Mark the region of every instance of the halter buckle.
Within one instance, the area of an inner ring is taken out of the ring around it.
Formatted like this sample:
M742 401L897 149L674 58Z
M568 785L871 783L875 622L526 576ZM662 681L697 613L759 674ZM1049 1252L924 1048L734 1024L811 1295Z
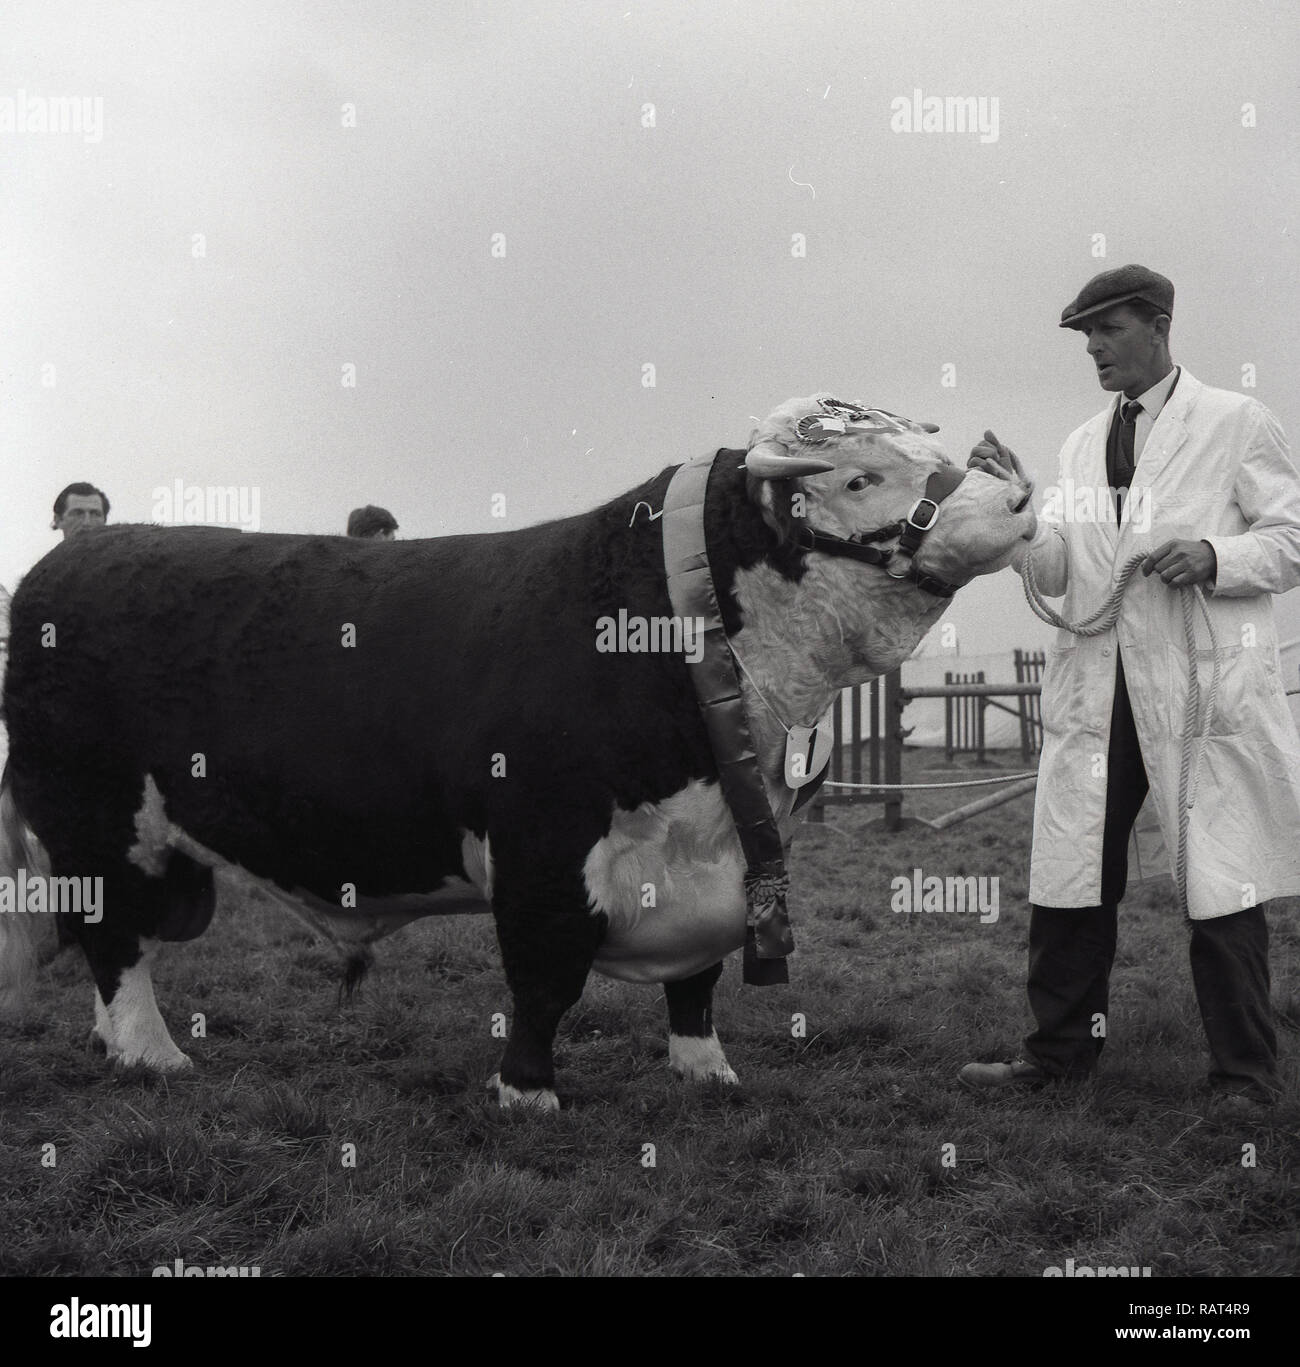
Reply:
M907 515L907 522L909 526L923 532L932 529L937 519L939 509L938 504L934 499L924 496L917 500ZM926 521L922 522L917 520L918 514L923 511L923 505L928 505L929 510Z

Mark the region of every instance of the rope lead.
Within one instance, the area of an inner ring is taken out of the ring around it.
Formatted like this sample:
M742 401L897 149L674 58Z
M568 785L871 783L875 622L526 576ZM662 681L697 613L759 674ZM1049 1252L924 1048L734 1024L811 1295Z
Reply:
M1180 589L1188 670L1188 688L1185 709L1179 784L1179 821L1175 881L1184 916L1190 916L1187 894L1187 842L1189 818L1195 795L1219 686L1220 662L1217 636L1199 585L1186 585ZM1135 552L1125 563L1105 600L1095 612L1076 623L1069 623L1044 602L1035 580L1031 550L1023 560L1022 583L1029 606L1041 620L1081 637L1097 636L1111 629L1118 617L1122 598L1137 567L1147 558L1148 552ZM1193 610L1193 603L1199 606L1207 627L1213 654L1213 673L1203 722L1197 730L1200 690Z

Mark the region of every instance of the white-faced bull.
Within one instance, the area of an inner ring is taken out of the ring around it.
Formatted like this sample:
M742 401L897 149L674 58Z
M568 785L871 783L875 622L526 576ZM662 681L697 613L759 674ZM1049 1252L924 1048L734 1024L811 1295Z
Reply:
M201 934L214 909L213 867L238 867L353 951L426 914L492 909L514 1010L495 1088L499 1103L555 1107L552 1038L592 969L621 980L666 985L672 1068L687 1077L735 1080L711 1025L711 996L723 959L745 939L744 861L682 651L688 634L629 630L670 618L662 529L657 513L674 472L671 468L593 512L517 531L382 544L353 539L124 525L62 544L32 569L14 597L5 707L11 741L0 857L34 859L22 822L38 835L54 877L103 877L103 917L57 916L64 938L79 942L95 979L95 1029L114 1061L168 1071L186 1067L155 1006L148 965L160 943ZM786 403L757 428L748 450L717 453L704 502L705 534L726 638L743 666L746 710L770 804L788 841L796 795L784 780L787 725L814 723L842 689L889 671L910 653L960 584L1004 566L1035 527L1026 489L982 471L957 471L927 427L820 396ZM0 992L31 967L36 915L0 914Z

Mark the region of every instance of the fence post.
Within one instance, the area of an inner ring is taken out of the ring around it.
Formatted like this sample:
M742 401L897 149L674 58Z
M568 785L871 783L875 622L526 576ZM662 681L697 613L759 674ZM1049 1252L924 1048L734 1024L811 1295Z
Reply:
M885 733L884 784L900 784L902 774L902 744L903 738L902 713L905 701L901 696L901 669L896 668L885 676ZM901 827L902 792L885 800L884 827L886 831L898 831Z
M850 707L852 731L851 744L852 763L851 782L862 783L862 706L861 685L855 685L852 690Z
M870 745L869 755L870 783L878 785L881 781L881 766L880 743L881 739L880 716L880 686L878 677L870 681L868 694L870 713L869 727Z
M982 765L985 761L985 718L988 701L987 697L981 695L976 699L977 709L975 718L977 763ZM979 683L986 682L985 672L981 670L975 675L974 682Z
M1027 697L1021 694L1018 698L1018 715L1022 760L1027 763L1029 759L1029 730L1027 706ZM1016 683L1024 683L1024 652L1019 648L1014 649L1014 659Z
M952 762L954 751L954 707L952 699L945 697L944 702L945 728L945 758L948 763ZM944 686L951 686L954 681L954 674L950 671L944 671Z

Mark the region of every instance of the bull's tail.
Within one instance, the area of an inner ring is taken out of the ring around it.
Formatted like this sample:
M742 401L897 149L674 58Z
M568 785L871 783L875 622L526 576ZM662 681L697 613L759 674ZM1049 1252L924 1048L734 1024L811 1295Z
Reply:
M59 949L53 916L28 913L23 909L0 906L0 1016L17 1007L38 966L53 956ZM48 857L40 842L24 821L12 794L9 771L7 765L0 783L0 877L12 880L10 887L16 886L20 869L25 869L29 878L36 875L48 878L50 870Z

